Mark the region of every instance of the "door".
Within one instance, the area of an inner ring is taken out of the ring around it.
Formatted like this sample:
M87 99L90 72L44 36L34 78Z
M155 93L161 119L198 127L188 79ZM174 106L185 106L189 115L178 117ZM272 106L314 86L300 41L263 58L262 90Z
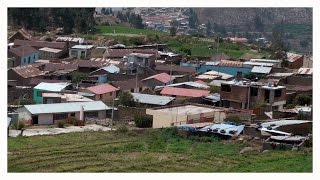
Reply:
M38 116L36 115L34 116L32 116L32 123L33 125L38 124Z

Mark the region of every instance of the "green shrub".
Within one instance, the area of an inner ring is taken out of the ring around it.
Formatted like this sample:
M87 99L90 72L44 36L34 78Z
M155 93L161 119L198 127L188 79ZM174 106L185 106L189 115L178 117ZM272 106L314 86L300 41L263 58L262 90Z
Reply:
M116 132L125 133L129 131L128 127L124 125L121 125L116 131Z
M12 128L18 130L23 130L21 129L25 128L25 124L24 121L20 120L19 121L12 124Z
M73 125L77 120L78 122L78 119L74 117L70 116L71 117L67 117L64 121L66 124L70 124Z
M152 117L153 116L140 114L135 114L134 119L135 125L140 128L148 128L152 127L153 120Z
M63 121L59 121L57 125L58 128L64 128L65 124L65 122Z

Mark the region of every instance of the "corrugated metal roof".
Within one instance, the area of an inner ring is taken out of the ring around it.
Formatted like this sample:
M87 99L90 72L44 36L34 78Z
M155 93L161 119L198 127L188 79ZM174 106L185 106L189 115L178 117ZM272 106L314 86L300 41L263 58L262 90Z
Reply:
M38 50L43 51L55 53L58 53L62 51L63 50L51 48L45 47Z
M174 72L191 73L196 73L196 71L195 67L188 67L182 66L172 65L172 68L171 65L156 65L155 70L162 71L170 71L172 70Z
M73 49L90 49L94 47L93 45L76 45L71 48Z
M12 70L22 77L25 78L35 77L40 76L45 74L46 72L41 71L32 65L25 65L23 66L18 66L14 68L12 68Z
M107 83L103 84L102 84L95 86L89 87L86 89L92 92L92 93L99 94L103 94L116 91L120 90Z
M287 59L289 62L293 62L297 60L303 56L303 55L293 53L289 53L288 51L287 55Z
M169 103L176 98L172 97L162 96L157 95L153 95L137 93L131 93L133 96L135 101L139 102L140 103L146 104L159 105L165 105Z
M112 64L111 64L106 67L100 68L110 73L119 73L120 72L120 68Z
M59 37L55 40L57 41L70 42L75 42L80 43L80 44L84 42L84 38L80 38L68 37Z
M253 73L268 74L269 74L272 69L272 67L264 67L254 66L251 71Z
M203 74L206 75L221 76L221 79L228 79L233 77L233 75L228 74L212 70L210 71L209 71Z
M207 85L201 84L201 83L189 81L189 82L176 83L174 84L167 85L167 87L174 87L178 86L185 85L193 87L198 88L208 89L210 87ZM157 89L165 87L166 86L156 86L155 89Z
M38 89L48 91L55 92L59 92L61 91L69 85L71 84L69 83L51 83L41 82L41 83L34 87L34 89Z
M210 91L204 90L191 89L181 88L171 87L165 86L167 87L164 87L160 93L160 94L165 95L172 95L186 97L200 97L204 96L209 95Z
M107 110L112 109L104 104L102 101L95 101L91 102L83 102L63 103L45 104L27 105L23 106L32 114L42 114L59 113L76 112L80 111L81 106L85 107L84 108L84 111L92 111Z
M224 83L228 81L225 80L214 80L210 82L209 85L211 85L221 87L221 83Z
M302 75L303 74L308 75L312 75L313 73L313 68L300 68L297 73L297 74L301 74Z
M32 54L33 53L38 53L38 50L30 46L26 45L21 45L23 46L20 46L16 48L10 48L9 51L10 52L20 57L21 57Z
M272 129L275 129L281 126L292 125L299 124L310 123L313 121L297 120L281 120L277 121L274 121L263 123L260 125L265 128L270 127L271 124Z
M213 93L215 94L210 94L207 96L203 98L205 99L213 102L217 102L220 101L220 94L219 93Z
M243 62L235 61L221 60L219 64L219 66L235 67L242 67L243 66Z
M27 45L34 47L40 48L43 47L47 47L57 49L63 49L67 48L67 46L66 42L56 42L40 41L35 41L21 40L17 39L14 41L14 45L16 46Z
M293 73L273 73L268 76L270 77L285 77L293 75Z
M244 127L244 125L240 125L238 126L226 124L220 123L222 124L216 124L210 125L200 129L199 131L207 132L210 128L211 132L220 134L224 135L233 136L237 136L243 131ZM233 131L236 133L231 133ZM216 132L214 131L217 130Z
M275 65L272 63L258 62L254 62L249 61L242 63L246 66L263 66L268 67L272 67Z

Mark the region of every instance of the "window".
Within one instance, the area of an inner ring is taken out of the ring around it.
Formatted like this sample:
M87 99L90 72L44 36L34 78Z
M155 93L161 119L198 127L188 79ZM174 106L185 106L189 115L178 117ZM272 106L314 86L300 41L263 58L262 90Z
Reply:
M37 94L38 97L42 97L42 91L38 91Z
M134 92L134 89L131 89L130 92Z
M33 58L36 59L36 56L35 53Z
M231 92L231 88L230 85L221 85L221 91L230 92Z
M254 87L250 87L250 96L257 96L258 94L258 88Z
M53 114L53 120L60 120L65 119L69 116L65 113L60 113L58 114Z
M264 98L265 102L269 103L270 90L265 90L265 97Z
M87 112L83 113L85 114L85 118L97 118L98 116L98 111L95 111L91 112Z
M31 57L29 55L28 59L28 63L29 65L31 61Z
M280 89L276 90L275 91L275 97L281 97L282 93L282 90Z
M75 117L75 113L71 113L70 115L71 117Z
M26 58L24 58L24 65L26 62Z

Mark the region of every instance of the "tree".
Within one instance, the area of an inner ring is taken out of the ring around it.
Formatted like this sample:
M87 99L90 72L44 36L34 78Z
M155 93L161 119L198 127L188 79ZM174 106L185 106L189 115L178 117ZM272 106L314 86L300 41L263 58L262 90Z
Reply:
M297 117L298 120L311 120L312 118L311 114L306 113L302 111L299 111Z
M254 19L254 21L255 29L260 32L264 32L264 25L261 19L257 14Z
M101 13L105 15L106 13L106 8L103 7L101 10Z
M135 102L133 97L131 93L127 92L121 92L119 95L119 103L122 105L130 107L134 107L135 106Z
M180 49L180 51L185 53L187 55L191 56L191 49L183 47L183 48Z
M210 85L210 93L219 93L220 91L220 87L212 85Z
M153 121L153 120L152 116L148 115L146 115L138 113L139 114L135 114L134 117L134 121L136 126L140 128L148 128L152 127Z
M207 27L206 31L206 35L209 36L211 35L212 27L212 26L209 20L208 19L206 26Z
M302 106L306 105L310 105L312 102L312 97L308 95L302 94L300 94L296 96L293 101L294 103L294 104L298 105L302 105Z
M188 21L189 19L189 24L190 28L196 29L199 21L197 15L193 10L191 7L189 10L189 16Z
M254 73L250 72L247 74L245 74L244 78L251 80L256 80L257 77Z
M88 75L89 74L75 71L71 73L67 76L68 81L69 80L71 80L71 82L76 84L78 88L79 83L84 79L88 77Z
M283 29L283 25L282 23L278 25L277 25L273 28L272 37L272 43L270 49L272 51L271 58L274 59L278 59L282 60L282 66L285 67L288 65L287 57L287 53L289 49L288 45L290 44L286 43L285 44L284 37Z
M176 20L174 20L170 22L171 27L170 30L170 34L171 36L175 36L177 31L177 26L178 28L179 22Z

